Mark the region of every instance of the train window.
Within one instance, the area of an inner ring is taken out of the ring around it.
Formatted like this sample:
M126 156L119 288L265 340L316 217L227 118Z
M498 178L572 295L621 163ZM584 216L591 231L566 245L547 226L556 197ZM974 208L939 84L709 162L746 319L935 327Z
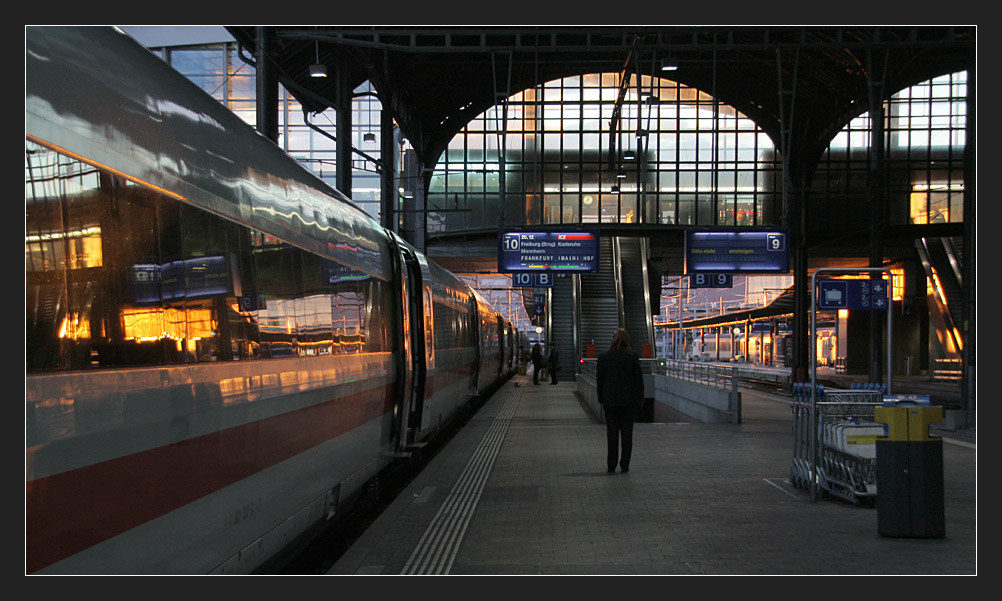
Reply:
M371 278L258 231L243 226L32 143L26 142L25 187L26 371L78 369L387 351L395 330L388 312L393 295L388 283Z

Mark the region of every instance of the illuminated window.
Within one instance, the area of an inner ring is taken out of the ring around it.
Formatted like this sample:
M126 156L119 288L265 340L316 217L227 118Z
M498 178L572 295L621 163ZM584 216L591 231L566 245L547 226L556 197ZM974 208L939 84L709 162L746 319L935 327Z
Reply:
M964 155L967 121L967 72L963 71L937 77L900 91L885 102L886 148L893 216L894 222L917 224L955 223L963 221ZM869 112L855 118L832 140L816 179L832 202L864 202L866 197L872 136Z
M772 143L751 120L703 92L666 79L641 76L639 96L634 81L622 102L618 129L613 135L610 126L621 82L619 74L607 73L568 77L516 93L505 102L476 117L451 143L439 162L430 188L429 205L444 207L457 197L466 203L466 211L429 213L430 231L452 231L493 227L501 209L508 223L649 223L727 225L764 225L776 219L774 196L778 159ZM504 177L494 188L444 177L455 169L480 170ZM504 149L504 174L498 172L502 145ZM499 208L501 188L507 200ZM475 157L470 149L485 149Z

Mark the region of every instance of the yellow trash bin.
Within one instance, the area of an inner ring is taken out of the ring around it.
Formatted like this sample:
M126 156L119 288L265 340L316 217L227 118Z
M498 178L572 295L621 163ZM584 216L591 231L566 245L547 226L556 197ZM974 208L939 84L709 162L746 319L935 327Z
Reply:
M942 421L943 411L941 406L918 405L885 400L884 405L874 408L875 421L885 424L886 436L876 439L876 466L878 530L881 535L894 537L937 538L945 536L945 516L944 505L942 439L929 434L929 425Z

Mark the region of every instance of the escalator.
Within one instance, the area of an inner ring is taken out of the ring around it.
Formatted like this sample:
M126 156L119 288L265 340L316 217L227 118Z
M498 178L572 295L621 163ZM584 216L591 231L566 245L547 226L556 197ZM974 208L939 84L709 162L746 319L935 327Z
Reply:
M962 280L961 271L962 251L961 238L923 238L916 241L916 247L926 275L933 283L933 293L929 303L930 317L937 326L937 331L945 331L949 337L956 352L963 348L963 342L960 338L962 306Z
M613 333L620 325L619 288L617 284L617 266L614 260L613 237L601 236L599 242L599 272L580 274L578 278L579 285L578 304L580 335L578 351L581 358L586 356L585 349L587 345L594 344L599 353L607 349Z
M618 257L620 286L622 293L620 298L621 326L629 332L632 348L644 357L645 345L651 357L653 354L653 328L651 310L650 295L648 287L646 239L641 237L620 237L615 240L618 246Z

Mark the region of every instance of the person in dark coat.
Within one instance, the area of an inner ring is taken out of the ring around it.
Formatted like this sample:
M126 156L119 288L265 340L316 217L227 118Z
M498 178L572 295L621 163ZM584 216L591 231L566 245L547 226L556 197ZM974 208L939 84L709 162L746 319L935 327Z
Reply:
M558 353L556 347L553 345L547 358L547 370L550 376L551 380L550 384L557 385L557 373L560 369Z
M531 356L533 367L533 381L534 385L539 385L538 376L544 365L544 360L541 348L537 341L532 348Z
M607 429L607 442L608 446L607 463L608 472L614 472L618 463L622 472L628 472L632 453L632 438L633 426L644 397L644 383L638 354L630 349L629 334L625 329L620 328L614 332L609 350L598 357L597 364L597 388L598 400L604 410Z

